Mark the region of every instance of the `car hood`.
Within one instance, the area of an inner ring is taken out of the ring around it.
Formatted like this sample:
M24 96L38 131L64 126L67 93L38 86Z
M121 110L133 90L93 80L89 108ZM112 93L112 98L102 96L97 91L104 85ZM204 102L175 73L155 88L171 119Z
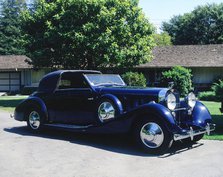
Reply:
M137 87L102 87L94 89L101 94L105 94L107 93L114 94L131 95L139 95L154 96L152 97L156 96L165 95L166 93L169 89L165 88L159 88Z

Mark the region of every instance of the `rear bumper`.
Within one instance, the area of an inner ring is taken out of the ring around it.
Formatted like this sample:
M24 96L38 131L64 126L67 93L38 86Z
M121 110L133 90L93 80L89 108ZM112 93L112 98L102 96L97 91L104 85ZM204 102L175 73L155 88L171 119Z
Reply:
M174 137L174 141L183 140L181 139L191 138L189 139L193 140L195 136L203 134L207 133L205 134L210 135L210 132L215 130L215 124L211 124L207 123L206 127L202 129L197 130L193 130L193 128L191 127L189 128L191 129L181 133L175 133L173 137Z

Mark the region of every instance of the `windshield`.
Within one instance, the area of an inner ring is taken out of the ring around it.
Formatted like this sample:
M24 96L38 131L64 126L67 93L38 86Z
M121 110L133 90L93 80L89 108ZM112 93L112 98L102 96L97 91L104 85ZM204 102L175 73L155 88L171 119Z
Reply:
M109 85L110 87L110 85L115 86L124 86L126 85L119 75L111 74L85 74L85 76L89 83L93 86L105 86Z

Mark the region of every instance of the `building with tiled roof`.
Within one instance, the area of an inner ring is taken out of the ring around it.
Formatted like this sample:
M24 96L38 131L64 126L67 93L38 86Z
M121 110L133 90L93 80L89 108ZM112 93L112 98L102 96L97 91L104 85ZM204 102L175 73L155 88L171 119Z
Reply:
M218 44L214 45L189 45L173 46L155 47L153 50L153 60L147 63L136 66L139 70L144 72L149 80L149 81L154 82L159 82L160 77L162 71L169 69L174 66L179 65L188 68L192 69L193 78L193 82L197 85L211 85L216 78L223 78L223 44Z
M3 55L5 56L0 56L0 92L11 92L16 93L22 90L22 88L28 86L37 85L39 81L39 79L47 72L44 70L33 70L33 66L29 64L31 60L27 57L23 55Z

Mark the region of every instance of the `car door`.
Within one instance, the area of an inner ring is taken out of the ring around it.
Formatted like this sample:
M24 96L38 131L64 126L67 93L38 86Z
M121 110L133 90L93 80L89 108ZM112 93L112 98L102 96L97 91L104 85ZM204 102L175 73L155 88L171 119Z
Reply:
M84 77L82 73L68 72L64 72L66 73L63 73L60 80L58 84L58 87L52 95L50 100L51 104L51 108L53 109L50 116L50 121L53 122L70 124L81 125L86 125L93 124L95 121L95 114L96 116L95 109L96 111L95 106L96 105L95 100L96 94L90 87Z

